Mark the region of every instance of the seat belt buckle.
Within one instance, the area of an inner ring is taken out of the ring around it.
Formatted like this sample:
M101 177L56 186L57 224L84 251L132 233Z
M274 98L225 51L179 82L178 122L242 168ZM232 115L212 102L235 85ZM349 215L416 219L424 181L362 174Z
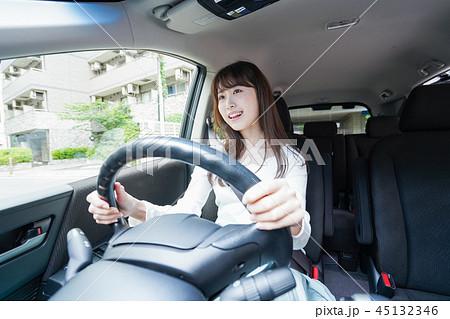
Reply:
M394 296L396 287L393 277L389 274L382 272L378 279L377 286L377 294L384 296L388 298L392 298Z
M318 267L314 266L312 268L312 278L318 280L319 280L319 271Z

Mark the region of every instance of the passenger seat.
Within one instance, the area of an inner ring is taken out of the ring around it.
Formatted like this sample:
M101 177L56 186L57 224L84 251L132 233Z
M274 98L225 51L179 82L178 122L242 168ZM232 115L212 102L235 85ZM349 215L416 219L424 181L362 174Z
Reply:
M358 240L371 248L368 264L371 292L381 291L378 282L382 287L385 280L379 274L383 272L389 274L395 282L397 289L383 289L394 294L393 300L450 300L450 213L450 198L448 194L450 189L450 84L419 86L412 91L405 104L400 120L400 129L402 133L384 138L377 143L372 150L367 161L361 158L355 162L358 174L355 179L358 183L355 189L355 219L357 223Z

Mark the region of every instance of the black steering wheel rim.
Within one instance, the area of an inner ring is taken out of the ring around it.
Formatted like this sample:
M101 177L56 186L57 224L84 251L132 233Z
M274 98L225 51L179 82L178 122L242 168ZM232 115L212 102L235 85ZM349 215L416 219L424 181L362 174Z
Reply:
M260 179L239 162L222 152L203 144L180 138L159 136L160 137L148 137L136 139L125 144L118 149L107 158L103 164L100 170L97 181L97 190L100 197L114 207L117 207L114 192L114 184L119 170L128 163L138 159L150 157L163 157L177 160L189 164L198 166L216 175L226 181L239 192L243 194L251 187L258 183Z

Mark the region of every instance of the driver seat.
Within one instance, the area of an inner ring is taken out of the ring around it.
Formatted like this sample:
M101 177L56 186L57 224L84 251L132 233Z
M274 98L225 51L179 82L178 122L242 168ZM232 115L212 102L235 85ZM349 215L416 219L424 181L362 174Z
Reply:
M314 268L310 270L309 275L313 278L318 279L323 282L323 264L322 260L324 236L329 234L324 224L329 224L332 216L332 187L331 158L329 154L321 153L321 158L326 165L321 165L315 156L311 156L311 161L308 161L308 176L306 196L306 209L311 217L311 230L310 239L304 249ZM287 104L283 98L275 94L276 105L279 116L287 134L290 139L296 142L296 145L300 150L306 140L303 135L295 134L293 129L293 125Z

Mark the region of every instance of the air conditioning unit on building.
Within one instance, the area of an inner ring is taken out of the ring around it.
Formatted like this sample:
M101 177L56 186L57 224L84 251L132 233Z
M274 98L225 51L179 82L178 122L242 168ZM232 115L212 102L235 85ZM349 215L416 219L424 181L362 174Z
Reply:
M20 69L17 67L13 66L9 66L9 72L7 73L14 74L20 74Z
M30 96L29 94L30 99L34 99L43 100L44 98L44 92L32 90L31 92L30 90Z
M14 108L22 106L22 103L21 102L16 100L12 100L12 107Z
M126 89L128 94L138 94L139 92L139 86L131 83L128 83Z
M175 69L175 79L178 81L188 81L189 79L189 71L181 68L177 68L179 69Z
M101 68L101 63L97 61L96 61L92 63L91 66L91 70L94 71L99 71Z

